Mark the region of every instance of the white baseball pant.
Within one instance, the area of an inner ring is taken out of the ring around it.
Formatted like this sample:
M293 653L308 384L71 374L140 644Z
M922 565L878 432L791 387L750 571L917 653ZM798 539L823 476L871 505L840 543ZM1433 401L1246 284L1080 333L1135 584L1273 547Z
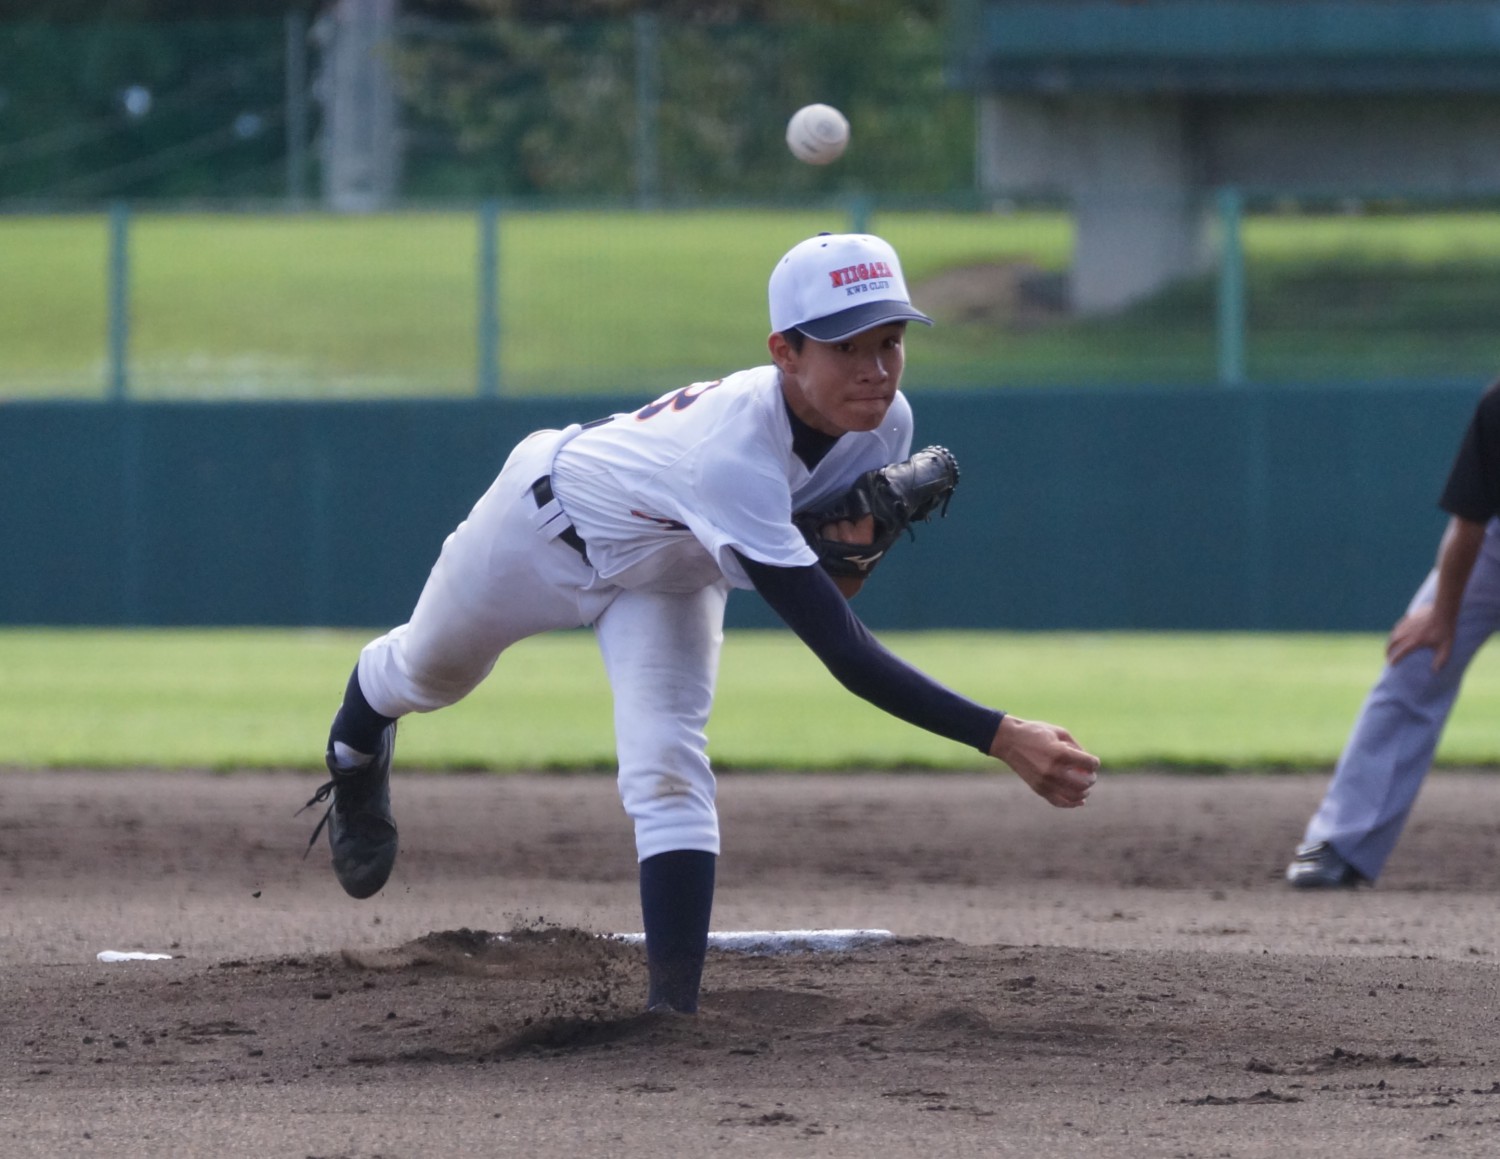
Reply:
M713 703L728 585L725 581L687 594L620 588L607 583L557 534L568 526L555 500L540 508L531 485L548 472L558 449L577 430L538 432L522 442L462 524L447 538L408 622L366 645L358 666L360 686L373 709L390 717L436 710L461 700L489 674L500 654L516 641L550 630L593 625L613 694L620 798L634 826L639 859L677 850L720 851L714 780L706 753L705 727Z

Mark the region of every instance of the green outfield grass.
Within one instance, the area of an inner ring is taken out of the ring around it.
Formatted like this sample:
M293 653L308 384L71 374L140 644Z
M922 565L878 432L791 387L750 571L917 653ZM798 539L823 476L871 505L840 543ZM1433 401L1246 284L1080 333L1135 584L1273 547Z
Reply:
M476 388L478 219L472 212L412 212L370 216L137 213L131 229L131 393L144 398L454 396ZM515 211L504 214L499 232L501 388L507 394L651 393L764 360L765 274L783 250L814 231L849 227L848 211L836 205L825 210ZM1246 221L1251 377L1272 379L1487 377L1500 359L1500 214L1435 213L1383 217L1254 216ZM913 334L908 377L910 389L1003 385L1207 382L1215 376L1215 280L1207 276L1109 319L968 319L951 307L937 329ZM0 398L101 397L106 387L106 227L102 216L15 216L0 219ZM930 279L966 266L1022 263L1057 276L1071 261L1072 223L1060 213L877 212L869 224L898 246L919 304Z
M1382 638L1377 635L892 633L882 636L893 649L960 691L1020 714L1064 724L1112 767L1326 769L1335 758L1380 662ZM110 631L0 630L0 766L316 767L348 670L368 633L313 631ZM736 632L726 641L716 710L709 727L711 750L720 768L978 768L988 763L976 754L889 718L843 691L800 644L783 632ZM528 640L505 655L489 680L461 705L404 722L400 758L404 767L491 769L612 767L609 692L591 635L578 631ZM1444 764L1500 764L1500 657L1482 654L1471 671L1438 758Z
M139 214L130 228L132 393L144 397L267 397L313 393L323 397L469 394L475 389L479 228L474 213L407 213L364 217ZM845 210L823 212L715 211L670 213L518 212L503 216L499 232L501 371L503 393L544 394L666 389L705 375L765 361L765 277L785 249L818 230L847 228ZM0 221L0 394L40 397L98 395L104 382L106 229L101 218L21 218ZM969 261L1026 256L1060 267L1069 247L1066 224L1055 215L1017 215L1001 221L967 214L900 214L885 223L896 242L910 250L912 278Z

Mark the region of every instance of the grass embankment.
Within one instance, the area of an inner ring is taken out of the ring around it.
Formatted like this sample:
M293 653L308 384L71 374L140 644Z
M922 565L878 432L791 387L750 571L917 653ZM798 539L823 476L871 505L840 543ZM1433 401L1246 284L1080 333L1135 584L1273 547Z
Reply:
M974 699L1065 725L1113 768L1166 765L1187 769L1327 767L1334 760L1379 664L1382 640L1374 635L892 633L882 636L894 650ZM318 631L106 631L0 630L0 766L317 767L330 718L366 633ZM738 632L726 641L716 708L708 734L720 768L982 767L980 756L891 719L840 689L805 649L785 632ZM486 684L460 705L404 722L400 761L406 768L608 768L613 764L610 695L591 635L580 631L528 640L505 655ZM1447 765L1500 762L1500 658L1482 654L1472 670L1438 759Z
M475 213L414 212L375 216L138 214L130 230L130 391L141 398L464 396L476 390L478 228ZM506 394L652 393L764 360L765 274L787 247L817 230L848 228L846 211L711 210L658 212L509 211L499 229L500 390ZM1248 288L1248 375L1260 381L1487 378L1500 363L1500 214L1435 213L1398 216L1252 216L1244 227ZM1216 374L1216 281L1194 280L1111 318L1081 319L1030 312L965 320L959 309L911 339L909 388L1210 382ZM0 398L99 397L105 392L107 231L102 217L14 217L0 220ZM919 304L928 278L974 265L1021 265L1057 277L1071 261L1072 222L1058 212L997 214L880 212L869 223L898 247Z

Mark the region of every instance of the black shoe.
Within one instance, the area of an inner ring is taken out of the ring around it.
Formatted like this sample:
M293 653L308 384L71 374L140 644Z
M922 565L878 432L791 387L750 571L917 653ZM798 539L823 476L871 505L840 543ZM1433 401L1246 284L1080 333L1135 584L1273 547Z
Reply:
M397 831L391 807L389 779L396 727L394 722L382 731L380 747L368 764L352 769L337 768L331 746L325 758L333 779L321 786L303 809L333 799L307 844L309 852L326 824L334 871L344 891L356 899L370 898L385 885L393 869L398 849Z
M1367 879L1341 857L1329 842L1319 842L1300 846L1286 871L1286 880L1292 887L1307 889L1325 889L1352 888L1369 883Z

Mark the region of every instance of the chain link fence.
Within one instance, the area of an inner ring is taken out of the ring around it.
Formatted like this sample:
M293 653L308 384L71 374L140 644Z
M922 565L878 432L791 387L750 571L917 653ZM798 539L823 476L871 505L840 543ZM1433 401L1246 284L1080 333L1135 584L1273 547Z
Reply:
M620 199L637 206L730 198L799 200L832 194L951 196L974 189L973 97L948 84L943 23L915 16L862 23L741 24L640 16L609 20L534 21L492 18L452 22L399 16L390 0L329 7L316 20L295 8L283 19L170 22L0 23L0 207L71 208L117 199L211 203L314 199L336 208L350 181L375 194L375 205L491 197ZM787 154L782 136L791 111L815 100L838 105L856 125L855 143L838 167L798 166Z
M1045 207L887 209L871 201L650 211L490 202L468 208L371 214L133 211L0 217L0 398L212 399L521 396L587 393L649 395L765 360L765 279L781 252L819 230L873 228L897 245L916 301L940 323L909 336L909 389L1288 386L1387 383L1479 386L1500 368L1500 212L1484 206L1311 206L1250 198L1233 220L1211 219L1218 255L1211 268L1106 316L1079 313L1069 305L1068 271L1074 228L1065 210Z
M1077 231L1069 206L976 191L974 97L949 85L941 26L915 17L866 25L739 25L649 18L572 22L396 20L384 34L380 79L396 102L399 144L386 177L363 186L365 213L339 212L333 158L350 172L359 128L333 125L338 27L292 12L286 19L144 24L0 24L0 399L464 397L594 393L649 394L764 360L765 278L782 251L819 229L873 228L898 246L916 299L941 325L912 334L907 384L913 389L1430 383L1480 385L1500 367L1500 206L1486 202L1306 199L1293 190L1214 191L1203 202L1204 262L1198 273L1107 313L1074 309L1069 280ZM815 99L840 106L854 125L854 144L836 166L797 164L781 139L789 112Z

